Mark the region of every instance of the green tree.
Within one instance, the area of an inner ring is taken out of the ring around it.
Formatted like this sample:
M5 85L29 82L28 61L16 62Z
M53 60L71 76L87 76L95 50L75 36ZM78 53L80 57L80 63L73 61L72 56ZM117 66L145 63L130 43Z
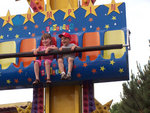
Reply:
M127 82L122 84L123 88L123 94L121 96L121 102L116 104L112 106L111 113L150 113L150 64L149 62L146 66L145 64L143 71L139 65L138 66L138 71L137 75L131 74L131 80ZM119 108L116 108L117 107Z

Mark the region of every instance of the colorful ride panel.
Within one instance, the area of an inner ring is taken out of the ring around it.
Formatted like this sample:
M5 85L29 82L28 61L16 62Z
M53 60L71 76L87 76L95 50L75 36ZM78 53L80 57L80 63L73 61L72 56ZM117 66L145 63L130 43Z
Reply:
M70 5L66 9L54 10L50 10L36 13L32 13L29 9L27 14L11 16L9 12L6 17L0 17L0 54L9 53L30 52L36 48L40 45L40 40L42 33L48 32L53 36L58 48L62 45L58 35L63 32L69 32L73 38L72 42L77 44L81 47L94 46L98 46L116 44L127 44L126 16L125 3L114 3L103 5L94 6L90 1L89 6L82 7L73 9ZM84 81L89 80L93 82L103 82L123 80L128 80L129 76L128 63L128 49L126 46L122 49L113 50L97 51L78 53L78 55L74 61L74 67L72 73L72 80L61 80L59 71L58 66L57 59L54 59L51 65L51 76L52 84L78 83L82 83ZM35 79L34 70L34 60L39 58L32 57L30 58L14 58L0 59L1 68L0 69L0 89L32 87L32 83ZM42 64L40 74L40 80L45 83L46 77L44 64ZM65 66L67 71L67 60L65 60Z

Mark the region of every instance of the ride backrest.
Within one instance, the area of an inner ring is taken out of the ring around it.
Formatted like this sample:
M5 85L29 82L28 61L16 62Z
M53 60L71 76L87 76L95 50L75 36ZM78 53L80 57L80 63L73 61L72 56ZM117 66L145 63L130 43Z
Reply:
M34 49L36 49L36 42L35 38L30 38L28 39L23 39L21 42L20 49L20 53L23 52L30 52ZM23 62L23 66L26 67L28 67L31 63L32 61L36 60L36 57L21 57L20 56L19 61L17 65L15 63L14 66L18 68L19 66L20 68L20 63Z
M98 46L100 46L100 37L99 32L87 32L89 33L84 33L83 38L83 47ZM84 61L86 61L86 57L89 56L91 61L95 60L98 56L98 55L102 53L99 51L93 51L91 52L83 52L82 54L82 58L79 60Z

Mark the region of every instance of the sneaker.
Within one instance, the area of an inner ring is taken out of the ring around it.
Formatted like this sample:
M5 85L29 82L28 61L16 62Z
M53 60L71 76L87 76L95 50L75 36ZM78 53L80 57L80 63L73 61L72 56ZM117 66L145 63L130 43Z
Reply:
M35 85L40 83L41 82L37 79L31 84Z
M67 73L67 77L66 78L67 80L71 80L71 73Z
M49 79L47 79L46 83L49 84L51 84L51 80Z
M62 72L64 73L61 73L61 79L64 80L66 79L66 73Z

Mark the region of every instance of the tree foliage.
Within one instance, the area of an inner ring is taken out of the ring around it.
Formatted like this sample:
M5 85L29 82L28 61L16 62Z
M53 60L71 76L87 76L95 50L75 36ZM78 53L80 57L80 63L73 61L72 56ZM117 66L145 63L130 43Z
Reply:
M111 109L111 113L150 113L150 63L149 63L143 67L145 68L143 69L141 69L140 65L137 65L138 71L138 72L135 76L132 72L130 81L127 82L122 84L123 88L123 94L121 96L121 102L119 103L114 104Z

